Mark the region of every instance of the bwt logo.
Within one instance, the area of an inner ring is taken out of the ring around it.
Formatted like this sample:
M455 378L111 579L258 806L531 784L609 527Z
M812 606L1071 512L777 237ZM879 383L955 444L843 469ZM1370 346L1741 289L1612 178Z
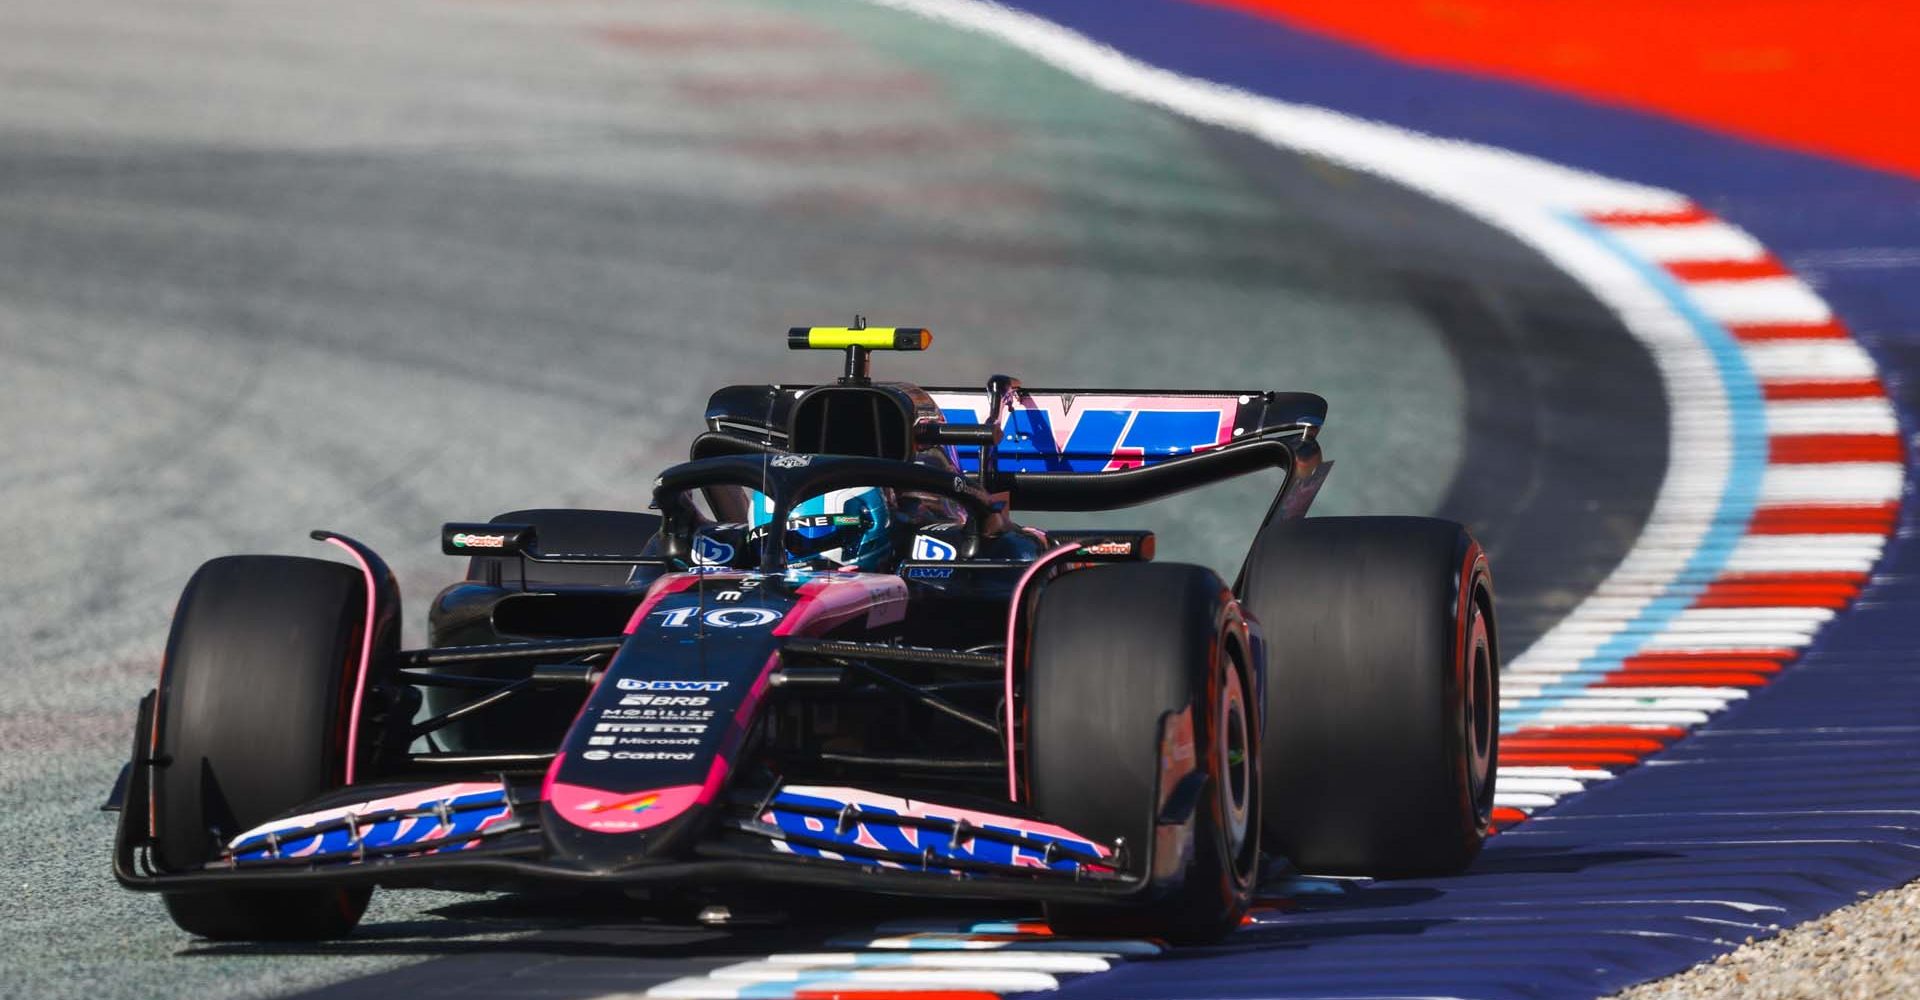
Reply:
M690 691L723 691L728 685L728 681L682 680L645 680L621 678L617 680L617 689L631 691L667 691L671 692Z
M1149 464L1220 444L1223 421L1231 421L1231 413L1214 410L1089 409L1059 416L1040 409L1018 409L1006 415L1004 435L996 453L1000 470L1010 472L1097 472ZM954 452L963 471L978 471L979 449L961 447ZM977 423L981 417L972 409L942 409L948 423Z
M839 810L847 803L825 798L783 792L770 806L770 818L780 829L812 840L857 846L925 857L936 870L944 858L977 861L996 865L1074 871L1080 863L1063 857L1048 861L1044 846L1015 845L1011 842L976 836L962 844L955 844L948 833L888 822L886 817L899 815L892 810L869 804L861 805L862 820L844 825L831 817L793 811L792 806ZM1104 850L1092 843L1010 826L986 825L984 829L1021 834L1033 841L1057 843L1093 857L1100 857ZM818 857L832 848L825 843L787 842L785 849L801 856ZM927 818L944 818L928 812Z

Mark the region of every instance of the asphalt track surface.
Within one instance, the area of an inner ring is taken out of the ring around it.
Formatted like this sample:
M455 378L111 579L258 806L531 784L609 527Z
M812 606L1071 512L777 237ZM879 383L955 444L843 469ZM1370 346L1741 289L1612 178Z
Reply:
M820 377L831 360L788 356L777 339L788 324L865 315L937 330L931 356L880 359L885 374L961 383L1004 369L1037 384L1313 388L1334 403L1326 444L1338 465L1319 512L1440 512L1472 523L1494 551L1509 649L1524 646L1605 572L1635 536L1663 467L1664 411L1651 365L1583 291L1503 237L1406 192L1096 93L1013 52L859 4L413 4L70 4L0 6L0 503L18 548L0 588L0 639L18 654L0 682L0 838L14 885L0 914L9 992L29 996L274 995L435 959L330 991L348 997L399 987L583 996L684 973L687 963L796 945L897 911L845 903L788 931L719 934L602 903L383 893L354 941L314 948L211 947L174 931L154 899L121 892L106 873L109 820L94 812L124 753L133 700L152 683L173 597L199 560L238 550L314 554L304 531L320 525L355 533L387 554L415 610L454 570L432 550L437 522L530 505L633 506L655 469L680 457L707 391L726 380ZM1125 515L1162 531L1162 554L1233 569L1262 492L1251 484Z

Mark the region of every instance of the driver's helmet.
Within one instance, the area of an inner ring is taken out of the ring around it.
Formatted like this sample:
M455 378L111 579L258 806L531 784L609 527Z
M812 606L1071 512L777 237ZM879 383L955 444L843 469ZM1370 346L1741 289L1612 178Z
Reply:
M866 487L830 491L795 505L788 518L785 546L790 563L823 560L841 567L854 567L867 572L890 569L894 560L893 521L889 491L878 488ZM752 505L751 522L755 530L763 528L772 518L772 500L755 492Z

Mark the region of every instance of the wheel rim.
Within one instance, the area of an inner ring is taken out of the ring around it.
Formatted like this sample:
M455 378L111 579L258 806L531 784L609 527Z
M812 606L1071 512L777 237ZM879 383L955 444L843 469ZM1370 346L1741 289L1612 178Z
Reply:
M1486 623L1479 600L1472 601L1468 628L1467 669L1468 675L1465 690L1464 721L1467 739L1469 789L1473 802L1484 812L1489 805L1491 786L1491 760L1496 737L1494 713L1497 704L1494 686L1496 669Z
M1230 858L1239 859L1248 840L1252 817L1253 773L1254 762L1243 687L1239 671L1229 668L1222 695L1219 757L1223 768L1224 816Z

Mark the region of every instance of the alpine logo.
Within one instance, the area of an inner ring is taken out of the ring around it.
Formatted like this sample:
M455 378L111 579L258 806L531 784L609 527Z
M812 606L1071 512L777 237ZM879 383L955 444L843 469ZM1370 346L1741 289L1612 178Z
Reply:
M913 542L910 558L916 561L954 561L957 557L957 547L928 535L916 535Z
M696 535L693 544L693 559L696 564L707 565L725 565L731 562L735 555L734 547L710 538L705 535Z

